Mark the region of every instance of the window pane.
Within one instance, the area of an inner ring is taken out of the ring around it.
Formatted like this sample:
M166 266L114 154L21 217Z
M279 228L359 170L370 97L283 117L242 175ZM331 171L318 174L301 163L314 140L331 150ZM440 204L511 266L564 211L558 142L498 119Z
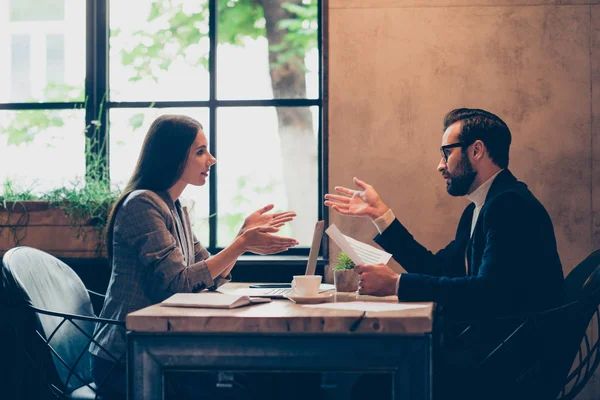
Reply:
M63 20L65 12L65 0L10 0L10 15L12 21L42 21Z
M56 89L65 83L65 50L64 35L48 35L46 42L46 51L47 59L46 70L47 82L52 88L50 91L50 97L56 97L61 96L56 91Z
M207 100L209 91L209 76L207 71L209 46L208 31L208 8L206 0L175 0L167 2L159 0L136 0L128 1L111 2L110 15L110 95L112 101L181 100Z
M111 109L109 113L110 125L110 170L111 182L121 189L125 186L133 171L144 139L150 125L159 115L168 114L182 114L187 115L198 120L204 128L208 141L209 123L208 110L203 108L161 109L153 108L149 109ZM187 205L195 234L200 239L202 243L208 246L209 182L201 187L188 187L181 196L182 204Z
M11 19L12 14L3 12L10 7L0 1L0 53L0 74L0 102L67 102L84 100L85 61L85 44L86 2L78 0L60 1L62 11L56 15L52 10L56 2L47 2L42 6L31 6L38 1L20 3L13 0L11 4L19 4L19 15L28 16L32 18ZM40 18L38 13L49 13L47 18Z
M259 7L258 2L219 0L220 14L218 32L219 46L217 56L217 93L219 99L262 99L285 98L318 98L318 75L319 71L317 14L318 0L301 0L260 2L264 5Z
M24 190L30 188L37 193L80 182L85 177L85 138L84 134L85 118L83 110L28 110L26 111L0 111L0 183L4 183L7 179L18 188Z
M13 35L11 39L11 70L12 74L11 85L11 100L15 102L24 102L31 99L30 70L31 61L30 60L30 39L29 35Z
M317 126L318 108L264 107L266 108L222 108L218 110L217 158L218 204L218 232L217 245L222 248L232 242L243 220L248 214L269 203L275 204L275 210L294 210L297 214L295 220L280 230L281 235L291 235L299 241L301 246L310 246L315 223L318 217L318 163ZM278 125L278 119L284 121L294 121L287 125Z

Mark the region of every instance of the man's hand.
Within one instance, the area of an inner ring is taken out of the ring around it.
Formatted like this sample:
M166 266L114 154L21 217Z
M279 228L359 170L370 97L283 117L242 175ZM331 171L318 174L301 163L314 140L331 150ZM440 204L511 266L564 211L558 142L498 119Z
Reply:
M374 220L386 213L390 209L381 200L378 194L373 187L355 177L354 182L361 190L354 190L336 185L335 190L342 195L330 194L325 195L325 205L331 207L336 211L344 215L359 216L365 216L370 217Z
M251 213L245 220L243 225L238 234L239 235L243 234L248 229L259 226L267 226L279 228L287 222L292 221L296 215L296 213L291 211L278 212L274 213L267 213L274 208L274 204L269 204Z
M363 265L355 267L354 271L359 274L359 293L364 294L378 296L383 296L396 295L396 285L399 275L384 264L377 264L375 265Z

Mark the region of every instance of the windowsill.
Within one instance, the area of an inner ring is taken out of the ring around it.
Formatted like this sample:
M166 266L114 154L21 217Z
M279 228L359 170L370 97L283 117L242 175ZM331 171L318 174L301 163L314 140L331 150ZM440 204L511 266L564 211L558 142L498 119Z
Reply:
M262 265L285 266L306 266L308 260L308 256L300 255L243 255L238 258L235 266L255 266ZM58 257L69 265L73 264L92 265L103 265L108 263L107 258L72 258ZM320 255L317 260L317 269L327 264L327 260Z
M308 261L308 256L283 256L271 255L267 256L251 255L242 255L238 260L232 272L233 282L259 282L290 283L294 275L304 275L306 270L306 265ZM324 267L327 263L323 257L318 257L315 274L324 276Z
M238 260L232 274L233 282L261 282L290 283L294 275L305 275L308 256L292 255L270 255L266 256L254 255L242 255ZM83 259L71 258L62 260L79 274L89 289L104 293L110 277L110 267L106 258L90 259ZM323 257L318 257L315 274L324 276L324 267L327 263Z
M285 256L277 255L243 255L238 258L235 266L246 266L265 265L265 264L281 266L306 266L308 260L308 256L303 256L289 255ZM320 255L317 260L317 267L326 265L327 261Z

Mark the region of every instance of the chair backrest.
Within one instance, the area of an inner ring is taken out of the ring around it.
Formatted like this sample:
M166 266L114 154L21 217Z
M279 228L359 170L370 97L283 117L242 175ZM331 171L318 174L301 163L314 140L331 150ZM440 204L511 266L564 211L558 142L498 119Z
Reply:
M566 298L566 302L568 303L572 301L578 300L581 295L581 290L590 280L594 272L600 264L600 249L593 252L577 265L565 278Z
M594 374L600 362L600 250L597 250L580 263L566 278L567 285L567 297L575 306L563 322L566 326L564 339L563 374L566 378L560 391L558 398L565 400L573 399L584 387Z
M18 332L33 339L27 341L27 354L37 365L42 367L47 378L51 380L50 384L67 393L92 382L88 349L90 339L85 335L92 336L95 326L94 322L74 321L58 316L49 315L36 312L29 306L53 312L95 317L89 295L83 283L74 271L63 262L48 253L32 248L23 246L11 249L4 256L2 262L2 281L3 289L12 306L20 310L18 315L23 316L23 310L31 310L27 317L31 324L17 324ZM45 346L34 345L32 340L36 337L44 342ZM38 332L21 331L30 327Z

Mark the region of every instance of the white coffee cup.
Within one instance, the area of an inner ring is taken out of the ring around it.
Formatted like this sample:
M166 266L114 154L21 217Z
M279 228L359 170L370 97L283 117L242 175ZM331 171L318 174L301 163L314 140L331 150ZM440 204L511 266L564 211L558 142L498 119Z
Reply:
M320 275L298 275L293 277L291 285L295 295L309 297L318 295L321 281L323 276Z

